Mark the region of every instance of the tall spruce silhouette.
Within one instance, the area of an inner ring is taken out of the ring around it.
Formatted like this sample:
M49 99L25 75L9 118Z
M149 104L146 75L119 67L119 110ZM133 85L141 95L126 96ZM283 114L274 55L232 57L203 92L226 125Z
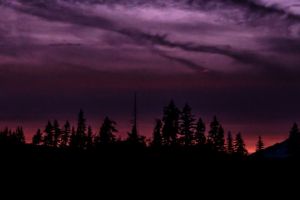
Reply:
M9 141L10 139L8 127L4 127L6 128L2 131L1 129L0 136L0 148L6 148L4 147L8 146Z
M264 144L262 140L260 135L259 134L259 139L256 145L256 152L258 156L259 157L263 157L264 156L263 152L264 148Z
M17 140L19 144L25 144L26 142L25 136L24 133L22 126L18 126L16 130L16 134Z
M106 117L101 127L99 132L99 136L100 144L106 146L110 144L115 142L115 141L116 135L115 137L114 133L118 133L118 131L115 127L117 124L115 121L111 120L107 117Z
M289 138L287 140L287 147L286 154L292 156L300 156L300 134L298 126L295 122L289 133Z
M130 145L135 145L140 143L145 145L145 136L140 136L137 129L137 105L136 98L136 94L135 92L134 101L134 114L133 112L134 119L130 122L134 125L132 125L132 129L131 133L129 132L127 132L128 136L127 141L132 144Z
M39 128L36 133L33 137L32 140L32 144L35 145L40 145L42 143L43 139L42 134Z
M60 130L59 125L56 119L55 120L53 124L54 137L52 138L54 138L53 145L54 147L58 147L59 144L60 146L61 138L61 128Z
M229 130L228 134L226 146L226 152L229 154L233 154L234 153L234 149L232 136L230 131Z
M223 128L220 124L217 134L216 139L216 150L221 151L225 151L225 145L224 132Z
M195 137L196 145L200 147L204 147L205 143L206 143L205 128L205 124L200 117L196 125L196 127Z
M93 137L93 132L91 126L88 126L87 136L86 141L86 149L88 150L92 150L94 146Z
M76 134L75 128L73 125L72 127L70 139L69 145L71 149L76 149L78 145Z
M52 123L49 120L45 128L44 132L45 134L43 139L43 143L45 146L49 146L52 147L54 142L54 136Z
M184 143L185 147L192 145L194 138L195 126L194 122L195 120L194 115L191 114L191 110L190 106L186 103L182 111L182 113L180 117L181 122L181 128L180 135L184 137Z
M235 154L240 156L244 156L248 154L248 151L246 150L244 140L242 139L241 132L239 132L236 136L234 147L235 151Z
M151 146L158 147L162 145L162 137L161 133L162 127L162 121L160 119L156 119L155 127L153 133L153 138Z
M17 146L21 143L20 138L17 134L17 132L19 132L18 128L19 129L18 127L15 132L14 130L12 133L11 129L9 130L8 131L8 140L7 142L9 143L7 143L10 147L11 145L13 146Z
M172 99L170 103L167 107L164 107L164 115L162 119L162 120L164 124L162 131L163 141L165 145L170 146L175 146L177 141L177 136L179 133L180 128L179 123L180 115L180 111L175 105Z
M86 145L86 132L87 128L86 119L84 118L84 114L82 109L80 109L80 111L78 115L78 120L77 125L76 136L77 148L82 149L84 149Z
M65 126L64 124L61 134L62 132L61 138L61 142L60 146L61 148L65 148L67 147L69 143L70 135L71 131L69 122L68 121L67 119Z
M217 150L217 144L219 127L220 125L216 117L217 116L214 116L213 120L210 125L210 131L208 133L208 137L207 141L210 147L211 148L215 150Z

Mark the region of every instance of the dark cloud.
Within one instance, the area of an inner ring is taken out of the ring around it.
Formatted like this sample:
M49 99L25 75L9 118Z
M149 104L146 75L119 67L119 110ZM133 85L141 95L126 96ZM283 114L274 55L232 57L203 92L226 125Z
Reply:
M205 72L206 69L207 71L207 69L203 67L188 60L182 58L174 57L166 55L160 55L163 57L168 59L182 64L193 70L195 70Z
M286 54L299 55L300 51L300 40L298 39L287 38L279 37L265 37L261 38L258 38L257 41L266 45L266 48L271 51L277 52L282 54L282 53Z
M52 43L54 44L50 44L48 45L54 47L65 46L79 46L82 44L76 43Z
M153 35L145 33L138 30L133 30L125 29L118 32L133 38L137 40L145 40L149 41L153 44L160 45L172 48L178 48L187 51L205 53L218 54L230 57L231 58L242 63L249 64L259 67L273 70L282 71L282 66L271 62L260 55L252 51L240 49L235 49L228 45L224 46L202 45L195 45L192 43L188 43L172 42L166 39L167 34L163 35L157 35L159 34Z
M88 0L84 1L67 1L26 0L22 0L23 6L9 5L22 12L44 18L48 20L58 21L62 21L70 23L74 23L85 26L89 26L101 28L109 30L115 30L115 25L111 21L104 17L89 15L82 9L74 9L75 2L79 2L81 6L94 4L107 5L121 5L126 6L127 4L130 8L138 6L148 5L160 7L173 7L177 9L187 9L197 11L221 11L217 13L223 18L233 20L239 23L247 23L250 25L256 25L262 22L259 21L266 17L267 22L276 18L276 20L282 20L282 16L291 22L295 23L299 22L300 16L292 13L288 13L275 5L265 5L261 2L256 4L256 1L242 0L215 0L211 1L203 0L188 1L184 0L179 1L175 0L163 1L143 1L139 0L121 1L92 1ZM239 15L238 13L229 11L232 9L240 9ZM228 10L228 12L224 12L221 10ZM69 5L65 4L68 2Z
M40 3L31 3L28 7L28 5L19 6L15 5L10 6L17 10L24 13L40 17L46 19L46 20L63 22L80 25L84 26L95 27L107 30L112 30L116 29L114 24L111 20L104 18L106 17L95 16L89 15L86 13L74 10L69 7L54 3L52 4L42 2Z

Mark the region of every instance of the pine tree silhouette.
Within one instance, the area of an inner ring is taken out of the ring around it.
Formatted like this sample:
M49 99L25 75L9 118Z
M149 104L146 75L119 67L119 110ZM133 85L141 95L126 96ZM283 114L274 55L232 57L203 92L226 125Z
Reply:
M60 130L59 125L56 119L55 120L53 124L54 137L53 144L54 147L58 147L59 144L60 146L61 136L61 128Z
M162 119L162 120L164 124L162 131L163 140L165 145L171 146L175 146L177 141L176 140L178 133L179 135L180 126L179 128L180 111L175 105L172 99L170 103L167 107L164 107L164 115Z
M162 146L162 137L161 133L162 127L162 121L160 119L156 119L156 122L155 127L153 133L153 138L151 146L153 146L157 147Z
M208 142L212 149L217 150L217 143L218 137L217 139L220 124L219 123L217 120L216 116L214 116L213 120L210 125L210 130L208 134Z
M200 117L196 125L196 127L195 138L197 146L204 147L205 143L206 143L205 130L205 122L204 124L202 120Z
M19 144L25 144L26 143L25 136L23 131L22 126L18 126L16 130L16 134L18 141Z
M256 152L258 156L259 157L263 157L263 155L264 143L263 143L260 135L259 134L259 139L256 145Z
M186 103L184 107L180 118L182 122L181 124L181 128L180 135L184 137L184 141L185 147L190 146L192 143L194 139L195 126L194 121L195 121L194 117L195 116L191 114L191 110L190 106Z
M220 151L224 151L225 149L225 145L224 132L223 128L220 124L217 134L216 139L216 150Z
M248 152L245 147L245 144L243 140L240 131L236 136L234 147L235 150L235 154L242 156L244 156L248 154Z
M230 130L228 133L226 148L227 153L229 154L233 154L234 152L233 141Z
M0 136L0 148L5 148L9 145L9 141L10 139L8 127L7 127L2 131L1 129Z
M61 138L61 143L60 147L62 148L66 148L68 146L70 137L71 130L70 129L70 125L67 119L65 126L64 124L62 131L60 132L62 133Z
M94 145L93 140L93 134L91 126L89 126L88 129L87 137L86 144L86 149L89 150L93 149Z
M100 144L106 146L114 142L115 142L115 138L116 136L112 133L116 133L118 132L115 127L114 125L117 125L116 122L111 120L107 117L106 117L101 127L99 132L99 136Z
M294 124L290 131L289 138L287 140L287 147L286 154L292 156L300 156L300 134L299 129L296 123L294 123Z
M40 130L41 129L38 129L36 134L33 136L32 140L32 144L35 145L40 145L42 143L43 139L42 134Z
M48 123L45 128L44 132L45 134L43 140L44 145L47 146L53 147L54 139L53 127L50 121L48 121Z
M70 148L75 149L79 146L78 145L75 129L73 125L71 132L70 140L69 144Z
M16 133L16 131L13 131L13 133L10 129L8 132L8 138L9 142L8 140L8 145L16 146L17 145L20 143L19 139ZM8 129L4 130L7 131L7 130Z
M80 149L84 149L86 144L86 128L87 130L86 119L85 120L84 115L82 109L80 109L80 111L78 115L78 119L76 135L77 147Z

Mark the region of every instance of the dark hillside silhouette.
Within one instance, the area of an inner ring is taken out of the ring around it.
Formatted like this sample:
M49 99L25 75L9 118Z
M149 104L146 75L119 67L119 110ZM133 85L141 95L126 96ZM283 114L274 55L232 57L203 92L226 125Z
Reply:
M287 149L286 153L287 155L299 157L300 155L300 134L298 126L295 122L294 124L290 131L289 137L287 141Z

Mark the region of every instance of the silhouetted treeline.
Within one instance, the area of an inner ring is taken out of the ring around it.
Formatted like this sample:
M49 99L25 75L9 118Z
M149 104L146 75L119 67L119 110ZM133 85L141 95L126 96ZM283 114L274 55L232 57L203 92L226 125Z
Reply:
M10 130L6 127L5 129L0 131L0 148L18 147L21 146L25 145L26 139L25 141L25 136L23 130L21 126L18 126L15 131Z
M182 109L179 109L171 99L169 105L163 108L163 115L161 119L156 119L155 122L152 137L146 140L146 137L139 134L137 123L137 105L135 96L133 117L132 124L132 129L128 133L128 137L122 140L114 135L118 133L116 122L108 117L103 120L99 130L95 131L88 125L82 109L78 113L76 126L71 126L68 120L61 126L57 120L47 122L43 130L38 129L32 140L32 145L52 149L84 150L90 152L109 148L112 149L148 148L152 151L162 151L168 149L186 149L211 155L212 154L243 156L249 155L240 131L234 138L229 130L226 135L226 133L216 116L214 116L208 127L201 118L197 118L192 113L191 107L186 103ZM6 129L0 131L0 142L1 148L12 147L20 147L25 145L25 137L22 127L18 126L14 131ZM288 141L287 154L293 156L300 156L300 133L296 122L291 129ZM263 157L264 144L260 135L256 147L257 157Z
M248 154L241 133L237 134L233 141L230 131L226 142L225 138L225 131L215 115L208 128L201 118L196 119L192 112L191 107L186 103L182 110L178 108L171 99L169 105L163 108L163 115L161 119L156 119L152 137L146 140L146 137L139 134L137 123L137 104L135 95L133 118L131 121L132 125L132 129L128 133L128 137L122 140L120 138L116 139L117 127L117 123L108 117L103 120L99 130L94 132L91 127L87 123L82 108L78 113L76 126L71 126L68 120L61 126L57 120L47 122L44 129L38 129L32 138L32 145L53 149L84 150L91 151L106 148L147 148L159 150L166 148L174 149L178 148L193 149L208 153L213 153L231 154L243 156ZM16 131L12 132L11 130L6 129L0 132L1 146L15 144L26 144L22 127L18 127ZM206 129L208 132L207 136L205 133Z

